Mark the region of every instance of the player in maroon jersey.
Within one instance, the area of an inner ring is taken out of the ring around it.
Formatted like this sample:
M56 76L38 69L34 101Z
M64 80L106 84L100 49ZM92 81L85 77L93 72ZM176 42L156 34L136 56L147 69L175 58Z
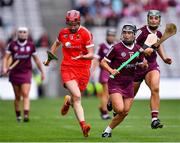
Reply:
M17 40L13 41L9 44L4 57L3 62L3 74L7 73L8 69L7 64L8 59L12 56L12 61L14 62L19 61L15 67L9 72L9 80L12 84L15 95L15 99L14 103L17 121L21 122L21 110L20 106L21 96L23 100L24 119L24 123L29 121L29 114L30 106L29 93L31 84L32 72L32 67L31 58L32 56L41 73L41 77L42 81L44 78L44 74L41 62L37 56L36 50L34 45L32 42L28 41L28 29L25 27L19 27L17 31Z
M104 120L110 119L110 117L108 113L107 106L108 101L109 97L108 91L108 87L107 83L110 75L109 72L104 69L100 66L100 71L99 80L99 84L100 82L103 88L102 93L101 91L98 95L100 99L100 105L99 109L101 114L101 118ZM102 43L99 45L97 54L95 54L95 57L93 61L94 64L92 65L95 65L94 68L99 65L99 64L101 61L105 56L109 50L115 42L116 38L116 29L114 28L108 28L106 32L106 41Z
M154 49L153 53L146 56L147 61L149 66L148 69L144 70L143 68L143 70L137 67L134 81L134 94L136 95L143 80L145 80L145 82L148 86L151 91L150 105L151 111L151 119L152 117L151 128L153 129L162 128L163 126L158 117L160 104L159 90L160 74L160 69L158 64L156 60L157 58L157 52L161 58L166 64L170 64L172 63L172 59L165 54L162 44L156 49ZM160 24L161 19L161 15L159 11L157 10L150 10L147 15L148 25L144 26L138 30L137 38L136 40L138 45L143 46L144 43L148 35L148 34L155 33L159 39L162 35L158 28ZM112 109L110 101L108 105L109 109Z
M160 45L157 50L157 52L154 50L152 54L150 56L146 56L147 61L149 66L148 69L144 70L137 68L136 71L134 83L134 93L136 94L138 91L141 84L144 79L151 92L150 102L151 114L152 119L151 126L152 129L162 128L164 126L163 125L158 118L159 109L160 103L159 91L160 73L160 69L156 59L157 59L157 54L158 53L163 61L167 64L171 64L172 62L171 58L167 57L163 49L163 47L164 46ZM159 39L160 39L162 35L158 28L160 24L161 19L161 15L159 11L157 10L150 10L147 15L147 17L148 25L146 25L139 29L139 35L136 40L138 45L142 46L148 35L149 34L153 33L156 34Z
M140 64L142 68L147 66L146 61L143 55L140 55L140 56L136 58L132 61L124 68L120 71L120 73L116 75L114 79L109 78L108 82L108 86L111 102L112 100L112 105L113 109L117 114L112 120L111 122L102 134L102 137L111 137L111 133L112 129L113 129L119 125L128 114L128 112L129 112L134 99L134 91L133 84L135 72L135 67L139 64L137 63L145 62L142 64ZM140 50L141 48L140 46L135 43L135 39L136 27L135 25L127 24L129 25L124 25L122 29L122 41L118 43L113 46L112 47L107 54L103 59L101 62L102 67L108 71L109 73L114 75L117 71L116 69L124 62L128 60L135 52Z
M93 52L94 48L93 39L92 35L90 31L84 27L80 25L80 12L76 10L71 10L67 12L66 17L66 23L67 27L62 29L59 31L59 35L54 43L51 48L51 54L55 54L58 47L59 49L60 45L62 45L62 49L63 57L62 62L60 66L60 74L62 78L62 82L65 87L66 87L70 94L71 95L66 95L65 98L64 103L61 109L61 113L62 115L66 115L69 110L71 104L72 106L75 114L78 121L80 125L84 136L88 137L91 127L89 123L88 125L85 121L84 112L81 102L81 92L85 90L89 80L90 74L91 61L93 58ZM45 65L47 65L51 61L46 60Z

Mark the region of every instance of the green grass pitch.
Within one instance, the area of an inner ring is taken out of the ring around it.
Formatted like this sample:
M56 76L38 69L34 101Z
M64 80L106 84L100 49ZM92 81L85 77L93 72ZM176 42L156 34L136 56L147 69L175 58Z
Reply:
M91 124L92 127L90 136L88 138L84 138L80 130L80 128L71 108L67 116L63 117L60 115L59 110L63 102L63 98L51 99L42 99L31 101L30 123L17 123L15 119L14 107L13 106L13 101L4 101L0 100L0 141L3 142L54 142L176 142L180 141L180 100L161 100L160 119L164 124L164 128L155 130L151 129L150 126L151 119L150 116L149 101L139 100L135 100L135 101L129 114L122 124L120 124L117 128L113 130L111 138L101 138L101 134L110 121L111 120L105 121L101 120L98 109L99 104L99 100L95 97L91 97L85 98L85 96L82 100L85 112L86 121Z

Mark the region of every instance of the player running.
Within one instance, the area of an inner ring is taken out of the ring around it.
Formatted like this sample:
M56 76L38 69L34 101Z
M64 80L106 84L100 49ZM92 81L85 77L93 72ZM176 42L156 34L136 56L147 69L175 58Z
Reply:
M24 119L24 123L29 121L29 115L30 105L29 94L31 85L32 71L32 67L31 58L32 56L37 66L41 73L41 79L44 80L44 74L43 70L42 65L37 55L37 53L34 44L30 41L28 39L28 31L27 27L19 27L17 31L17 40L10 42L6 51L6 53L3 60L3 72L5 75L8 71L7 63L9 58L12 57L12 59L13 63L17 62L17 64L9 73L9 80L12 84L15 95L14 106L15 106L16 118L19 123L21 120L21 111L20 106L21 96L23 100Z
M80 25L80 12L75 10L71 10L67 12L66 17L66 23L67 27L60 30L59 35L54 43L51 48L51 53L54 54L57 52L57 48L61 45L62 45L62 49L63 57L62 62L60 68L61 76L64 87L69 91L70 95L66 95L65 97L63 106L61 110L61 113L63 116L67 114L69 110L70 105L72 105L74 112L81 127L84 137L88 137L91 126L85 122L84 112L83 108L81 104L81 92L85 90L89 80L90 75L90 71L91 61L93 58L93 51L94 47L92 35L86 28ZM48 65L50 61L50 60L46 60L43 64Z
M151 114L152 121L151 124L151 128L153 129L162 128L163 126L158 117L160 104L159 90L160 78L160 69L156 59L157 59L157 55L155 49L152 54L150 56L146 56L147 61L149 66L148 69L144 70L137 68L136 71L134 83L134 91L135 95L136 95L143 80L145 80L145 82L149 88L151 92L150 102ZM160 11L156 10L150 10L147 15L147 19L148 25L142 27L139 31L139 35L136 40L138 45L142 46L148 35L149 34L153 33L156 34L159 39L161 38L162 34L158 29L159 25L160 25L161 17ZM157 50L157 52L160 56L163 61L167 64L171 64L172 62L171 58L167 57L163 49L163 47L164 46L160 45Z
M151 124L151 128L153 129L162 128L163 126L158 117L159 113L160 103L159 91L160 75L160 69L158 64L156 60L157 58L157 52L161 58L166 64L170 64L172 63L172 59L165 54L162 44L160 46L153 50L152 54L148 54L146 57L149 66L148 69L144 70L145 69L136 68L134 83L134 94L136 95L138 91L143 80L145 80L145 82L149 88L151 92L150 102L151 114L152 121ZM161 38L162 34L158 29L159 25L160 25L161 17L160 11L156 10L150 10L147 15L147 17L148 25L144 26L143 27L139 29L139 35L136 40L138 45L142 46L148 35L149 34L153 33L156 34L159 39ZM107 105L109 110L112 110L111 104L109 101L108 105ZM151 49L148 50L151 51ZM117 113L113 114L116 115L116 114Z
M139 62L144 64L140 64L141 68L145 68L148 66L145 59L144 59L142 55L136 58L127 65L126 68L122 69L119 74L116 75L114 79L109 78L108 85L109 92L111 101L112 101L112 106L114 110L117 114L112 120L111 122L102 134L102 137L111 137L111 134L112 130L120 124L128 114L128 112L129 112L134 99L134 92L133 83L135 71L135 67L137 66ZM137 26L133 25L128 24L130 25L125 25L123 26L121 36L122 34L122 41L116 44L110 49L108 53L101 62L102 67L108 71L109 73L114 75L117 71L116 68L131 57L135 52L140 50L141 47L139 45L135 44L135 39L136 27Z
M100 94L99 97L100 95L99 99L100 97L101 103L99 109L101 114L101 118L104 120L110 119L110 117L108 113L107 106L108 100L109 98L108 87L107 83L110 75L109 72L104 69L100 66L100 69L99 82L102 84L103 90ZM94 65L99 65L99 64L101 61L105 56L113 44L115 44L116 36L116 29L114 28L109 28L108 30L107 28L106 35L106 41L100 44L99 47L97 54L95 56L94 61Z

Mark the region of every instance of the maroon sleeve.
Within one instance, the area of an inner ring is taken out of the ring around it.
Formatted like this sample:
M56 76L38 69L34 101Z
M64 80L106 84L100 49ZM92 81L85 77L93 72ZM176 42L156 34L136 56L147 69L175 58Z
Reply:
M106 59L110 61L115 57L115 52L116 54L115 49L115 48L116 47L112 46L105 57Z
M12 49L13 45L12 47L13 43L12 41L11 43L9 43L6 49L6 51L10 52L11 54L13 51L13 47Z

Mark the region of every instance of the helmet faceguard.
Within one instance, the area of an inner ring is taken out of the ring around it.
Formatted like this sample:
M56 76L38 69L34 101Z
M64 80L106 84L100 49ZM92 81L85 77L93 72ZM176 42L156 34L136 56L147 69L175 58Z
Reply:
M123 43L128 46L133 44L135 40L135 36L137 29L135 25L129 24L127 24L123 26L122 31L122 35L121 33ZM132 32L132 36L131 34ZM126 36L127 35L129 36Z
M73 33L75 33L78 29L80 25L80 12L76 10L71 10L67 12L66 17L66 23L69 28L69 30Z
M160 11L156 10L150 10L147 15L147 18L148 26L151 30L155 30L159 27L161 19L161 15Z

